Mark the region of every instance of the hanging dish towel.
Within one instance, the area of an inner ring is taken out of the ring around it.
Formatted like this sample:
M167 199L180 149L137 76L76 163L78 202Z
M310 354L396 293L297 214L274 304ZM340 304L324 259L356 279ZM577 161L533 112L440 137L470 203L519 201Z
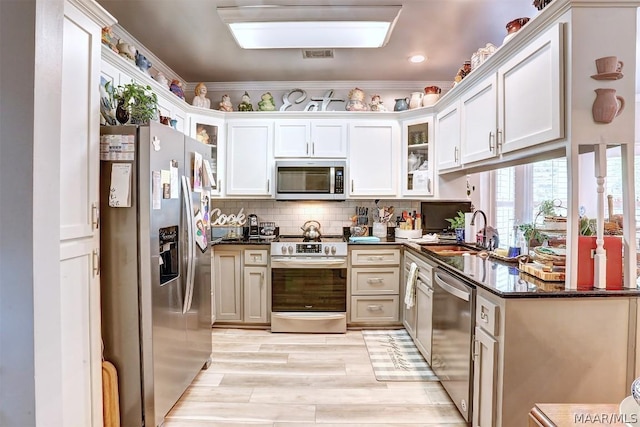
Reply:
M415 304L415 300L416 292L415 290L417 278L417 266L413 261L410 266L409 274L408 274L406 286L405 297L404 301L407 309L411 309Z

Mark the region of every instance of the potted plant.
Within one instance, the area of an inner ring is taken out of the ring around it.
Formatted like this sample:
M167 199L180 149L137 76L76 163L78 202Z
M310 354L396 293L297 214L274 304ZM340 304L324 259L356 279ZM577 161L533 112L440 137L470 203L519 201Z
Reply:
M465 237L464 235L465 219L465 215L462 211L458 211L456 217L446 219L450 224L450 228L454 229L456 236L456 241L460 243L464 242Z
M152 119L156 119L158 114L158 104L157 96L149 85L144 86L135 82L128 83L123 85L114 86L108 81L105 86L107 92L112 98L112 105L116 105L116 117L119 122L123 124L129 122L133 124L147 124Z

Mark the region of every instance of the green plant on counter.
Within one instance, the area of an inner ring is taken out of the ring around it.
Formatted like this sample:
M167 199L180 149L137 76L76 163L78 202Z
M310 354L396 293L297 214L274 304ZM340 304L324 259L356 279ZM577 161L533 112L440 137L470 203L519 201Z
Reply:
M465 215L462 211L458 211L456 217L452 218L447 218L446 221L448 221L451 225L449 226L453 229L457 229L464 228L465 226Z
M587 217L586 216L582 216L581 218L580 216L580 235L585 236L592 236L596 234L596 228L595 219L591 220Z
M144 86L135 82L128 83L123 85L113 86L110 81L105 84L105 89L112 99L112 105L116 105L123 106L128 112L131 119L131 123L146 124L151 120L157 118L158 112L158 101L157 96L149 85Z
M525 223L518 225L518 229L523 232L523 236L528 247L537 246L541 244L546 240L547 240L547 236L540 231L541 230L536 229L534 224L530 223Z

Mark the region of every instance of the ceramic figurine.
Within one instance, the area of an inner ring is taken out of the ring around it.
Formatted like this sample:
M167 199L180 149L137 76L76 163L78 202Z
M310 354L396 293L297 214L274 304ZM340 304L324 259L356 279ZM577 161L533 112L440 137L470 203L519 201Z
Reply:
M113 51L116 53L119 53L119 51L117 47L116 48L117 42L113 34L112 29L111 27L103 27L102 30L102 35L101 39L102 43L108 46Z
M204 127L200 126L198 126L196 134L196 139L201 142L205 144L209 144L210 140L210 136L208 135L207 131Z
M270 92L265 92L267 93L262 94L261 99L262 100L258 102L258 111L275 111L276 108L275 105L274 99Z
M229 96L230 95L224 94L220 103L219 104L219 109L220 111L231 112L233 111L233 107Z
M376 94L372 96L370 105L369 106L371 111L387 111L386 108L383 104L380 96Z
M349 92L348 96L348 100L345 109L348 111L367 111L367 106L364 101L365 95L363 91L358 88L354 88Z
M244 95L242 97L241 102L238 106L238 111L244 112L245 111L253 111L253 107L251 103L250 98L247 92L245 91Z
M465 61L463 65L458 71L454 79L454 83L458 83L468 75L471 71L471 61Z
M124 41L120 39L117 45L117 49L118 49L120 55L134 62L135 64L135 56L137 49L125 41Z
M184 93L182 88L182 84L179 80L175 79L171 81L170 90L170 91L180 98L184 100Z
M201 82L197 84L194 91L195 95L192 101L192 105L198 107L210 109L210 99L206 97L207 92L207 88L205 84Z
M164 74L160 71L158 71L153 78L160 84L168 89L169 89L170 85L170 83Z
M143 55L138 51L136 51L135 58L135 62L137 67L143 72L148 75L150 75L149 70L149 69L152 65L150 61Z

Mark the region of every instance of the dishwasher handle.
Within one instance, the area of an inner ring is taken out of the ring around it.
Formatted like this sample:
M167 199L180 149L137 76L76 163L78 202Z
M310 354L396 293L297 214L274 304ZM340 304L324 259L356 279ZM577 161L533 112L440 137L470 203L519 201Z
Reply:
M468 302L471 301L472 291L468 290L469 286L465 284L461 281L447 274L437 270L434 274L434 279L436 284L445 291L453 295L458 298Z

